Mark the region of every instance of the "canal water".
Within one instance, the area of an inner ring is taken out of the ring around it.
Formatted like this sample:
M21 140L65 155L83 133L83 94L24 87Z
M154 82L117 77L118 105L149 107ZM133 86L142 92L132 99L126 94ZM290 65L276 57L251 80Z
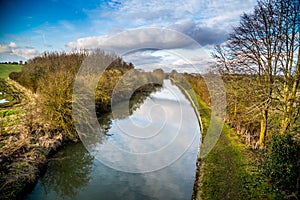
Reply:
M164 80L163 87L159 90L152 93L128 116L124 118L114 118L112 114L101 116L99 123L106 135L102 142L95 144L93 149L88 152L82 143L71 144L62 149L50 160L46 173L41 177L32 191L25 196L26 200L39 199L101 199L105 200L132 199L142 200L153 199L191 199L196 171L196 160L199 149L200 129L197 117L189 101L177 86L173 85L170 80ZM119 148L122 153L118 154L115 150L109 151L112 145Z

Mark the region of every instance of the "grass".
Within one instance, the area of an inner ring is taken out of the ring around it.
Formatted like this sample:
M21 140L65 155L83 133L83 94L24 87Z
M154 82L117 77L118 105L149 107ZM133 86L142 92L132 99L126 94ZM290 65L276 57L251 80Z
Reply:
M3 108L7 108L12 106L15 104L16 104L20 103L23 96L19 90L19 89L14 86L9 82L12 82L8 79L6 79L0 78L0 100L4 99L8 101L9 102L1 103L0 105L0 109Z
M225 124L219 139L213 149L209 152L207 156L202 159L199 154L197 165L198 166L193 195L193 199L211 200L212 199L280 199L284 199L284 196L269 183L267 178L261 169L261 165L263 164L263 152L258 150L254 151L244 144L239 136L230 126ZM198 114L200 114L200 121L202 133L202 143L200 149L202 148L202 154L205 150L204 144L202 145L211 122L211 110L200 97L200 96L192 92L190 88L185 86L186 85L179 80L173 79L172 80L186 95L195 108L198 103Z
M24 112L21 110L5 110L1 111L0 109L0 117L9 117L7 116L18 114Z
M11 72L20 72L22 69L23 65L11 64L0 64L0 78L7 78Z
M196 95L198 103L198 107L202 123L202 138L204 138L207 132L210 122L211 111L210 109L200 97L199 95Z
M268 183L267 179L264 174L260 171L256 157L254 152L245 145L242 142L241 138L236 134L232 128L227 125L225 125L217 143L210 153L200 161L200 172L197 181L199 186L196 198L205 200L208 199L282 199L282 197L276 189L272 185ZM197 96L199 105L199 111L201 116L203 127L203 136L204 138L210 122L210 108L203 102L199 96Z

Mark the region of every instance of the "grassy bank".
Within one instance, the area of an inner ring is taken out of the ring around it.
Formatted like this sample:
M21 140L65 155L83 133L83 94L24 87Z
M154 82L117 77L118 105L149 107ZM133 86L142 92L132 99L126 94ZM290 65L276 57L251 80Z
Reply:
M195 183L194 199L281 199L282 197L268 182L266 177L260 170L259 166L262 162L256 154L261 153L256 150L255 152L242 143L242 139L238 135L234 133L234 130L227 125L225 125L217 143L213 149L206 157L201 160L199 159L197 164L198 166L198 171ZM203 127L203 135L205 138L205 134L209 125L210 117L210 110L198 95L199 111L201 116Z
M2 89L4 88L6 94L14 94L14 96L18 98L18 101L0 108L0 199L13 199L19 196L35 183L47 161L47 157L59 147L61 146L63 141L61 133L57 133L49 128L49 125L37 117L41 111L37 108L35 96L31 93L13 81L6 79L2 79Z
M7 78L10 73L13 72L20 72L22 69L23 65L13 64L0 64L0 78Z
M3 108L7 108L13 106L14 104L18 104L21 103L21 99L24 97L22 95L16 87L11 84L8 84L12 82L11 80L5 79L0 78L0 100L6 99L6 102L0 104L0 109Z

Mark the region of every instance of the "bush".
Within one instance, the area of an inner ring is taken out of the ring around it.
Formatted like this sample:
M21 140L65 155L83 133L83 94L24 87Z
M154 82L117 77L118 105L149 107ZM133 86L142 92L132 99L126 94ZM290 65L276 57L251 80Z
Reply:
M33 92L38 94L38 106L42 111L44 119L49 122L51 128L55 130L63 133L64 138L76 141L79 138L75 129L74 122L72 115L72 96L74 81L78 71L83 62L87 58L89 54L83 51L84 52L74 52L70 53L62 52L45 53L42 55L29 60L28 64L23 67L21 72L12 72L9 77ZM96 105L98 110L108 110L112 91L117 82L123 74L134 67L133 64L124 62L121 58L113 54L108 54L99 50L95 50L92 55L98 58L99 66L104 62L112 61L103 74L103 80L101 80L96 92Z
M273 134L270 139L270 144L268 152L267 169L268 174L272 182L276 184L280 188L284 190L289 193L294 193L299 197L300 167L300 141L294 139L292 135L287 133L282 135L278 134Z
M9 78L13 80L18 81L19 80L20 72L12 72L9 74Z

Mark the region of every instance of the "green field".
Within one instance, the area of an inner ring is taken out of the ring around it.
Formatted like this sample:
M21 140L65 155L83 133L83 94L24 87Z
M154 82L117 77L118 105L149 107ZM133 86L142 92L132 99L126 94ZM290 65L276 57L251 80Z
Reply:
M10 73L13 72L20 72L23 66L24 65L8 64L0 64L0 78L7 78Z

